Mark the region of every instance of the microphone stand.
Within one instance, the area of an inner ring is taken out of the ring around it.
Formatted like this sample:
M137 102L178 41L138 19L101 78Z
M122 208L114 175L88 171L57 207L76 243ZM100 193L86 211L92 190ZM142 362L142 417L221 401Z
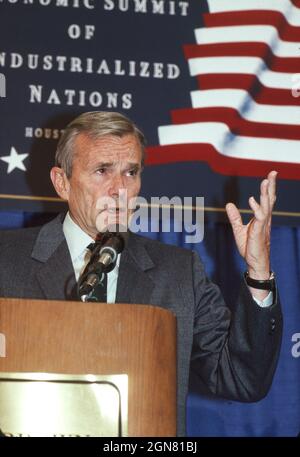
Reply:
M85 302L89 301L89 298L97 285L102 282L105 274L113 270L117 259L117 254L123 250L125 245L125 241L124 237L117 233L107 231L101 235L101 238L96 240L96 241L87 247L92 251L91 258L78 282L78 294L81 300ZM102 248L107 251L103 252Z
M104 265L98 262L100 255L100 249L104 243L103 236L101 239L96 241L88 246L88 249L91 250L91 257L82 274L78 281L78 285L77 289L79 298L84 302L89 302L89 296L93 293L94 289L99 283L103 281L104 271Z

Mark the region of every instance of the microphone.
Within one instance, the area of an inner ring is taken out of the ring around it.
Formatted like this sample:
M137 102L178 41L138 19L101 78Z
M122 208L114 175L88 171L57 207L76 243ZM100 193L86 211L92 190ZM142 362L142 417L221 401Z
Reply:
M82 301L88 301L88 298L91 294L96 286L103 281L104 275L113 270L116 263L118 254L124 250L128 237L128 232L120 229L123 227L113 225L114 230L113 232L109 226L104 233L101 233L95 242L91 244L88 248L92 251L91 258L82 274L78 284L78 295Z
M103 272L109 273L114 267L117 259L117 255L122 252L125 246L125 237L118 232L115 233L109 232L103 235L104 240L102 245L99 251L99 256L98 263L103 266Z

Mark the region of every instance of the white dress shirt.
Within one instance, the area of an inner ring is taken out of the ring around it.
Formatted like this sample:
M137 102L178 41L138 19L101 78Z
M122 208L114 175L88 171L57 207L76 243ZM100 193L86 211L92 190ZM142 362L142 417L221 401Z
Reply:
M94 239L85 233L73 220L68 211L63 223L63 230L70 254L74 270L75 276L77 283L80 276L88 262L89 261L91 252L87 248L88 245L94 242ZM107 274L107 303L115 303L120 259L120 255L119 253L115 268Z
M265 308L271 306L273 303L273 293L274 292L270 291L266 298L263 301L259 300L253 296L252 297L253 299L260 307Z

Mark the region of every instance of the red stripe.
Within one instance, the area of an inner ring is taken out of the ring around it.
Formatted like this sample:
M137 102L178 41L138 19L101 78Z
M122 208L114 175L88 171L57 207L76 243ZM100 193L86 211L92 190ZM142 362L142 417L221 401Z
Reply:
M190 108L171 111L172 124L184 124L200 122L221 122L227 125L228 127L234 135L254 137L265 138L272 138L296 140L300 140L300 130L298 125L295 126L289 125L253 122L243 119L235 109L231 108L225 108L215 107L211 108Z
M300 164L290 164L282 162L275 162L251 160L243 159L229 158L218 153L211 144L192 144L148 147L146 165L158 165L171 163L188 162L207 162L210 166L212 170L223 175L229 175L264 177L273 169L279 171L279 178L284 179L300 179Z
M229 43L223 42L225 43L200 44L184 45L183 47L185 58L187 59L199 57L211 57L215 56L219 57L230 56L237 56L256 57L265 58L269 54L270 50L269 46L264 43L255 42L235 43ZM224 37L224 41L226 41L226 37Z
M204 44L186 45L183 47L184 53L186 59L201 57L223 57L227 56L252 57L257 57L263 59L266 65L270 70L274 71L292 73L300 72L300 46L299 49L299 56L291 57L279 57L274 55L270 47L266 43L252 42L244 42L242 43L222 43ZM226 37L223 38L226 42Z
M272 25L276 28L281 39L285 41L292 41L296 42L300 41L300 27L290 25L283 14L275 11L261 10L252 10L250 11L239 11L219 13L207 13L203 15L204 23L206 27L216 27L242 25Z
M199 88L205 90L223 88L228 88L243 89L249 91L253 99L258 103L276 105L290 105L299 106L300 102L299 97L293 97L291 90L283 89L274 89L263 86L255 75L233 74L204 74L197 76L198 84Z

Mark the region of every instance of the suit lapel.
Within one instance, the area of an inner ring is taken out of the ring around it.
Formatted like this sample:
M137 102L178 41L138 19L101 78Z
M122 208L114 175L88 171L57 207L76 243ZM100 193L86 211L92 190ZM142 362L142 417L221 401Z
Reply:
M146 272L155 266L143 244L142 238L130 233L128 245L122 254L121 258L118 281L116 300L117 303L126 303L147 304L151 303L151 296L155 285L154 283Z
M62 228L62 217L60 214L56 219L43 226L38 236L32 252L32 257L42 263L36 275L40 286L47 299L56 299L61 300L69 299L77 300L76 283L75 276L69 252Z
M44 265L42 266L37 274L37 279L47 299L67 300L78 300L75 276L66 241L63 241Z

